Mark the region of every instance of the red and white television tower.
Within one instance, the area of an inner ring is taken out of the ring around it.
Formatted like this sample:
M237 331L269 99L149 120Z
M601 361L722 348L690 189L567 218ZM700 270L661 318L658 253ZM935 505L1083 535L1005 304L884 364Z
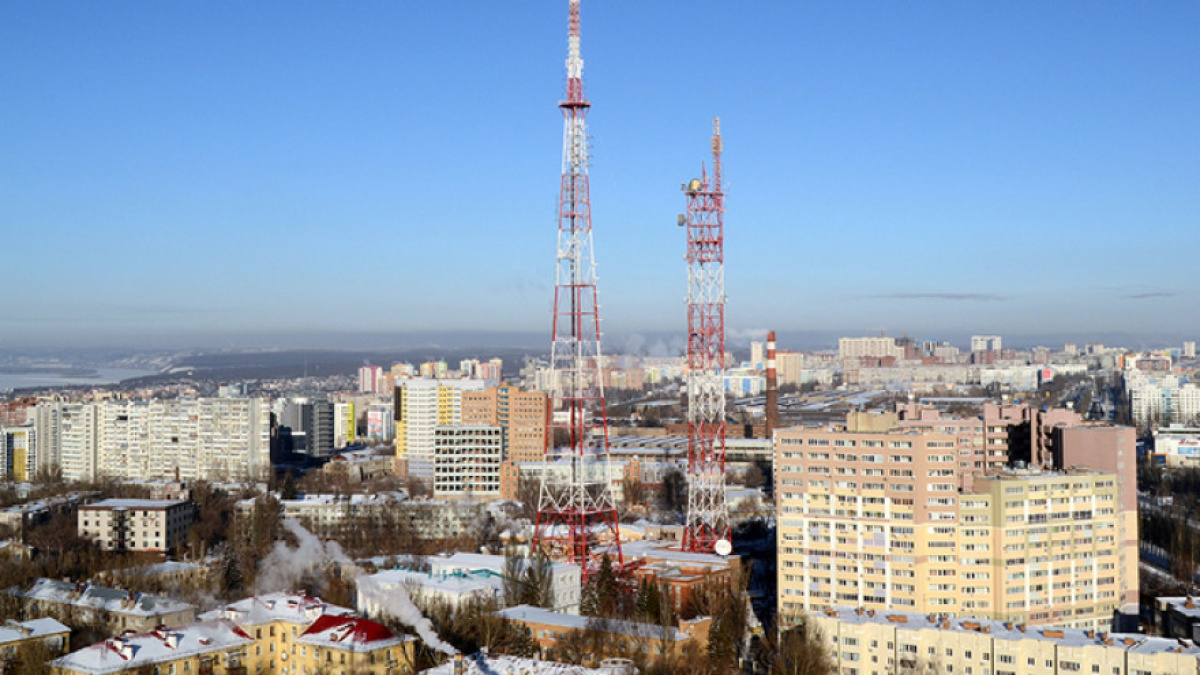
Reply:
M688 424L689 428L688 509L683 544L684 551L727 554L731 551L729 518L725 496L725 401L723 381L725 346L724 310L725 303L723 255L723 230L724 196L721 183L721 141L719 119L714 119L712 144L713 174L711 180L702 166L701 178L693 179L684 186L687 199L686 217L688 276Z
M580 49L580 0L570 0L566 97L559 105L565 117L551 357L555 403L547 458L571 463L568 481L542 480L533 548L546 552L551 558L581 564L585 582L601 554L608 552L615 566L622 566L618 517L609 479L609 447L607 415L601 375L602 362L589 190L589 150L585 118L590 106L583 93L583 62Z

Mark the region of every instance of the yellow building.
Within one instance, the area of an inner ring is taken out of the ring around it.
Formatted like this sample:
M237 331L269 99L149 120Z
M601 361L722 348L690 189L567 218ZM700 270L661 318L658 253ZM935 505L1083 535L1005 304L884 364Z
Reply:
M47 617L18 622L10 621L0 627L0 672L9 672L10 668L17 663L33 658L47 659L56 657L68 651L71 628L52 618Z
M1124 590L1137 588L1137 574L1122 562L1137 555L1121 548L1115 474L1079 470L1067 472L1007 471L973 478L971 486L960 492L955 435L918 429L851 433L843 430L794 428L775 432L777 535L779 562L778 604L782 626L796 622L801 615L832 605L847 605L882 611L893 609L1097 628L1109 626Z
M223 620L196 623L176 628L163 629L114 637L50 661L53 675L105 675L115 673L135 673L142 675L244 675L260 671L253 651L254 639L231 622Z
M414 642L412 638L397 636L384 626L370 620L345 616L323 615L291 644L287 664L279 671L284 675L399 675L407 675L414 672L413 648Z
M810 614L805 624L817 631L833 660L837 672L843 675L943 674L966 675L1065 675L1069 674L1136 675L1193 675L1200 670L1200 649L1194 643L1135 634L1110 634L1090 629L1055 628L989 620L949 618L943 615L896 611L889 612L838 607Z
M412 476L432 481L434 470L433 461L435 450L435 431L438 426L462 424L462 398L464 392L483 391L483 380L456 380L410 379L399 385L395 392L395 473L399 476Z
M283 673L288 672L285 654L290 654L292 643L322 616L354 616L352 609L327 604L319 599L292 593L273 593L243 599L202 615L200 619L211 620L218 619L230 621L254 639L253 653L260 666L259 673Z
M0 475L10 480L18 482L25 482L30 480L34 472L35 450L35 428L31 425L0 427Z

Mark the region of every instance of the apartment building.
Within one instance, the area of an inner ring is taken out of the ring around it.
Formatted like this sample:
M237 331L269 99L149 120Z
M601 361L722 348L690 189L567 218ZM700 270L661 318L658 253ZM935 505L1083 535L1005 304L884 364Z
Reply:
M904 359L905 352L904 348L895 337L867 337L851 338L839 338L838 351L838 359L844 361L866 358L873 359Z
M24 621L6 620L4 625L0 627L0 667L6 672L12 672L17 662L29 653L45 653L52 657L56 657L68 651L71 628L52 618L44 617ZM44 652L38 649L44 647Z
M1062 675L1066 674L1137 675L1195 674L1200 668L1200 649L1192 642L1134 634L1109 633L1093 629L1047 627L983 619L955 618L942 614L835 607L811 614L806 621L820 635L829 652L836 672L842 675L878 675L942 673L969 675Z
M84 583L79 584L40 577L27 591L13 593L21 599L27 614L51 616L73 627L100 623L113 633L150 630L159 625L179 625L195 621L195 606L165 597Z
M186 541L187 530L195 520L195 508L191 502L180 500L109 499L80 507L77 512L78 532L82 536L96 541L102 549L114 551L136 551L166 554L174 551Z
M513 385L504 384L479 391L463 391L461 424L500 427L503 431L503 444L504 460L513 462L538 461L544 458L549 410L547 396L544 392L523 390Z
M431 481L434 477L435 434L437 427L462 424L462 401L464 392L481 391L485 388L483 380L456 380L410 379L397 386L395 396L395 422L396 474L400 476L412 476Z
M969 487L960 487L957 435L919 429L853 433L840 428L815 429L793 428L776 432L776 483L779 565L779 607L781 623L795 622L802 614L832 605L853 605L881 611L895 609L1094 627L1110 624L1115 612L1137 595L1136 543L1126 541L1131 527L1136 534L1136 522L1121 510L1115 474L1081 470L1058 473L1029 470L977 475Z
M477 426L456 425L452 426L441 426L435 429L434 475L433 486L434 497L440 498L465 497L490 498L499 498L501 485L501 466L503 455L503 429L497 426Z
M240 480L261 478L269 471L270 412L261 399L229 398L205 398L193 400L109 401L94 403L40 402L35 415L35 466L39 469L59 468L67 480L93 481L102 476L130 479Z
M25 482L31 480L36 470L36 432L32 423L18 426L0 426L0 478L21 482Z
M229 621L211 621L170 628L156 628L144 633L124 634L81 649L49 662L53 675L107 675L117 673L156 673L160 675L245 675L257 671L258 662L251 651L255 641Z

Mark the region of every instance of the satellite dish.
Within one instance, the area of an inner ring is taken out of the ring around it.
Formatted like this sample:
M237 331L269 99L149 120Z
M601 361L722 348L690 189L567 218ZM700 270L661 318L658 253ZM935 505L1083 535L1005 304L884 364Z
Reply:
M714 551L717 555L724 556L730 555L732 551L732 545L730 541L726 539L720 539L715 542Z

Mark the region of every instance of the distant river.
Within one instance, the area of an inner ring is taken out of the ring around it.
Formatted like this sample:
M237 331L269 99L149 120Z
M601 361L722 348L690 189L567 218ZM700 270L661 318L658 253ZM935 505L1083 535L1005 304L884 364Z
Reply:
M88 375L81 376L74 372L57 373L53 372L40 372L16 373L0 372L0 391L18 388L35 387L49 387L69 385L97 385L110 384L133 378L156 374L156 371L115 368L81 368L80 371L89 371Z

